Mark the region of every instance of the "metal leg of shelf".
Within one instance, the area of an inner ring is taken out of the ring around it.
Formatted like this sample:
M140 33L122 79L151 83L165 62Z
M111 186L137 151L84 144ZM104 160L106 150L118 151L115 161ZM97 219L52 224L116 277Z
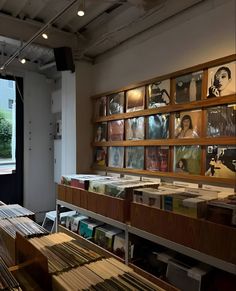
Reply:
M128 265L129 261L130 254L129 243L129 234L127 226L125 229L125 264Z
M58 204L56 204L56 212L55 227L55 232L58 232L58 224L60 220L60 205Z

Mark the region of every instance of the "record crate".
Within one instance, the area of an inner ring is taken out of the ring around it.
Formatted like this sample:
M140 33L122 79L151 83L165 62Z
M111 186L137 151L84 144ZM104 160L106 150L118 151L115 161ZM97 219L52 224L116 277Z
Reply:
M120 222L125 222L130 220L130 205L132 198L132 191L127 191L125 199L114 197L108 195L92 192L69 186L58 184L58 199L74 205L104 216L116 220Z
M131 221L130 219L131 226L179 244L198 251L204 254L209 255L233 264L236 264L236 228L214 223L203 219L199 219L186 216L144 205L132 202L131 205Z

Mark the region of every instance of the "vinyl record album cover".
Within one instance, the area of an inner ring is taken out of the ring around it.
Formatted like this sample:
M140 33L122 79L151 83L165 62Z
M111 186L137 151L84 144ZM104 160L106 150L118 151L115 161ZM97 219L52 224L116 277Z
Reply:
M95 124L94 143L95 142L99 142L106 141L107 139L107 122L103 122L101 123Z
M148 122L147 139L162 139L169 138L169 120L170 114L168 113L166 114L158 114L151 116L148 117Z
M127 120L126 123L126 140L131 140L144 139L144 117L138 117L136 118L132 118Z
M107 149L106 147L96 147L94 153L94 164L100 166L106 166Z
M147 95L148 93L147 100L147 108L157 108L159 107L168 105L170 102L170 79L162 81L158 81L149 85L148 86L148 90Z
M134 89L126 91L126 112L132 112L145 109L144 108L145 92L145 86Z
M114 167L123 168L124 166L124 147L109 147L108 164L109 167Z
M200 136L201 122L202 118L201 117L201 110L193 110L195 111L191 111L177 112L175 115L175 138L197 138Z
M122 141L124 138L124 120L116 120L112 121L109 121L108 124L108 140L111 141Z
M195 146L176 146L174 149L174 172L184 173L188 174L200 174L201 170L201 165L200 161L201 157L201 146L197 146L193 145Z
M136 147L128 146L130 147L126 147L126 168L144 169L144 147Z
M213 145L211 146L207 146L206 161L206 170L205 175L214 177L235 179L236 177L236 146L235 146Z
M176 78L175 97L175 102L178 103L187 103L193 101L199 100L201 99L203 71L199 71L182 76Z
M104 97L98 98L95 102L95 113L94 111L95 118L99 118L105 116L106 116L106 109L107 103L107 99L104 95Z
M146 169L149 170L154 171L158 171L167 172L168 170L168 147L163 147L153 146L149 146L151 147L146 147Z
M236 63L235 61L220 66L214 67L208 69L208 89L207 96L208 98L225 96L235 94L236 92Z
M236 134L236 104L232 104L228 105L224 105L215 107L207 108L207 136L217 137L220 136L235 136Z
M124 92L118 92L120 93L115 93L108 96L108 113L109 115L123 113L124 111Z

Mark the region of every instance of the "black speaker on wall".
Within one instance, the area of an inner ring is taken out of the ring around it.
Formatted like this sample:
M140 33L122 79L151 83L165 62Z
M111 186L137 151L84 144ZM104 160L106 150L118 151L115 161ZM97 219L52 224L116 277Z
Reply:
M65 71L69 70L72 72L76 71L75 70L75 66L73 60L72 49L69 47L57 47L59 48L54 48L54 55L56 63L57 70L60 71Z

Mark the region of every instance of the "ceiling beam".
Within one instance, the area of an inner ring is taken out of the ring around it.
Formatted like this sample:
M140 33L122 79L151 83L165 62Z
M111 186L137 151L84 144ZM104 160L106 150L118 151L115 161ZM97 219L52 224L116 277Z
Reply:
M2 9L7 0L0 0L0 11Z
M45 25L35 21L31 21L23 20L1 13L0 14L0 35L19 40L26 42L36 33ZM52 48L56 47L65 46L65 44L75 50L77 46L77 38L75 34L70 33L51 27L49 27L47 31L50 35L48 40L42 39L44 38L39 37L34 40L34 43L48 47Z
M17 3L19 4L20 3L19 7L18 5L18 8L15 9L13 14L11 15L14 17L16 17L22 10L25 6L28 1L29 0L22 0Z

